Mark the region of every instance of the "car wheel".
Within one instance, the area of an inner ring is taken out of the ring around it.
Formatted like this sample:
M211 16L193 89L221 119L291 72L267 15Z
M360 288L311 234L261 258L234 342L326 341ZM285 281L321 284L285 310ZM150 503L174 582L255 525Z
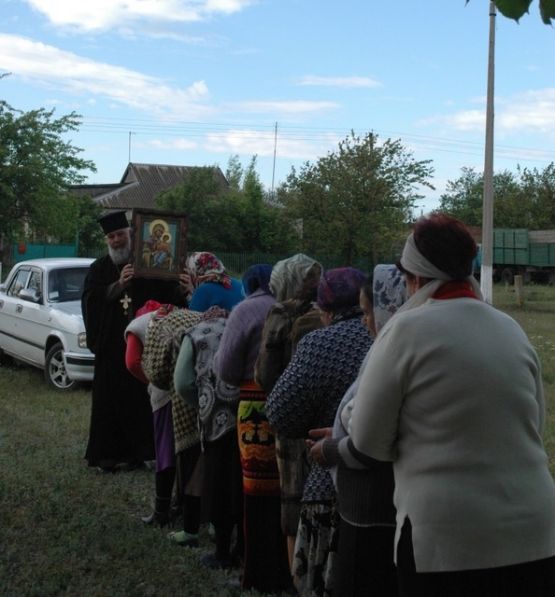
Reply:
M58 342L51 347L47 352L44 372L47 383L58 390L65 391L73 389L77 385L76 381L72 380L68 377L63 358L63 345Z

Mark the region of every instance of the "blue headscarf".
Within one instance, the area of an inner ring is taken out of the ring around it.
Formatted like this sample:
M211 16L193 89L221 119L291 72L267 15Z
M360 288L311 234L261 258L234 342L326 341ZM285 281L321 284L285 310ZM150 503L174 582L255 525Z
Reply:
M260 289L269 294L269 283L272 270L272 266L268 264L257 264L249 267L243 276L242 281L245 293L248 296L257 290Z

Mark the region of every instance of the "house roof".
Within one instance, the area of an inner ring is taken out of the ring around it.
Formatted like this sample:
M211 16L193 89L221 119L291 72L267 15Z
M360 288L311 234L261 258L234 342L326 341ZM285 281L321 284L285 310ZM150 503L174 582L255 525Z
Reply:
M129 163L119 184L89 185L79 185L71 188L80 196L88 194L98 203L107 209L155 208L155 198L162 192L183 183L191 172L197 166L184 166L149 164ZM227 189L229 185L220 168L214 167L214 175L221 186Z

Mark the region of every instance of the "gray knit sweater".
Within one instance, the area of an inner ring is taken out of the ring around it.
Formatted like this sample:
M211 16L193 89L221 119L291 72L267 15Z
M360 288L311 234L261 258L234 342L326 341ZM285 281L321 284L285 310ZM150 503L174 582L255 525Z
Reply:
M429 300L421 306L397 314L384 328L376 340L360 380L349 427L352 444L348 449L376 459L394 462L397 539L406 516L411 520L416 571L433 572L491 568L533 561L555 555L555 488L542 442L544 419L544 398L538 357L519 325L508 316L481 301L469 298Z

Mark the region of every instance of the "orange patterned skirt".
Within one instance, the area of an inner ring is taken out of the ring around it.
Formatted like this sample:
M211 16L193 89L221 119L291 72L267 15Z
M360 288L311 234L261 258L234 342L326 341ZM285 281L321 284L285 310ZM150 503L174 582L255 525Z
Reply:
M276 459L275 434L271 429L265 413L265 401L266 397L261 387L252 380L241 384L237 421L238 439L243 477L243 487L245 495L269 496L280 496L279 476Z

